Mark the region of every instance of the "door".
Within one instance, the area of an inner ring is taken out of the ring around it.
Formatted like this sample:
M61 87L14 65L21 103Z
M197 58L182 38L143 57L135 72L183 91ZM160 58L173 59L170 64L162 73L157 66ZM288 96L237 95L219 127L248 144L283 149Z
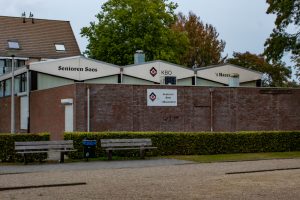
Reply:
M20 129L25 130L29 129L28 128L28 108L29 110L28 98L27 96L24 96L20 97Z

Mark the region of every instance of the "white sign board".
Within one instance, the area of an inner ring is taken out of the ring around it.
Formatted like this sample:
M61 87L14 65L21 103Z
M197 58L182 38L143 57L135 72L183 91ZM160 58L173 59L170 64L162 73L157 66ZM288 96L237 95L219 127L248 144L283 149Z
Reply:
M147 106L160 106L164 107L171 106L177 106L177 90L175 89L147 89Z

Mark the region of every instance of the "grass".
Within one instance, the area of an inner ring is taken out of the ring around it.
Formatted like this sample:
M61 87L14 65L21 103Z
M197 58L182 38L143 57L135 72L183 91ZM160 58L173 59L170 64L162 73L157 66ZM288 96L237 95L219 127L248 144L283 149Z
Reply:
M233 154L228 154L208 155L186 155L166 156L162 157L165 158L169 158L181 160L185 160L197 162L202 163L223 162L238 161L240 161L259 160L276 159L281 159L296 158L300 158L300 152L274 152L270 153L253 153Z

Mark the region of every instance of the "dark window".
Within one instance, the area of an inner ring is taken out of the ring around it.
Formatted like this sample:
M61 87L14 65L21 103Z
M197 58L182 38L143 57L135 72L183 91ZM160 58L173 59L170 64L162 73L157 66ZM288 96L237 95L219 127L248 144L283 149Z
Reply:
M176 85L176 77L174 76L165 76L165 81L164 81L166 85Z
M26 90L26 80L27 82L26 78L26 74L21 74L20 77L20 83L19 81L20 87L19 85L20 91L18 92L25 92Z
M37 76L37 72L33 71L31 71L30 75L31 81L31 85L30 83L31 87L32 92L33 91L38 89L38 83Z
M257 80L256 83L256 87L262 87L262 81L261 80Z
M121 74L119 74L118 77L118 83L121 83Z
M196 85L196 78L198 77L193 77L192 80L192 85Z
M0 75L4 74L5 70L4 72L5 68L5 60L0 60Z

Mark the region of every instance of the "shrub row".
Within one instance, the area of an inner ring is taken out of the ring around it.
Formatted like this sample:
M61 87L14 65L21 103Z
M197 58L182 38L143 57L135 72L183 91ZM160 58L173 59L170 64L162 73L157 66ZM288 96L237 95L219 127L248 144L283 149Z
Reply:
M0 162L8 162L19 161L23 161L23 159L22 155L16 154L14 148L14 142L17 141L40 141L49 140L49 134L45 133L40 133L42 134L0 134ZM28 160L34 160L45 159L47 155L45 154L34 154L32 155L28 155Z
M242 153L269 152L300 151L300 131L288 131L282 132L245 132L223 133L208 133L204 132L196 133L158 132L112 132L90 133L65 133L65 140L74 140L74 147L79 151L68 154L70 157L80 159L83 157L83 150L82 139L88 139L97 140L96 153L97 156L105 156L105 153L100 144L101 139L133 138L151 138L154 146L159 148L156 150L152 150L147 153L148 156L175 155L190 155L213 154ZM128 156L137 155L139 151L117 151L112 154L120 156Z

